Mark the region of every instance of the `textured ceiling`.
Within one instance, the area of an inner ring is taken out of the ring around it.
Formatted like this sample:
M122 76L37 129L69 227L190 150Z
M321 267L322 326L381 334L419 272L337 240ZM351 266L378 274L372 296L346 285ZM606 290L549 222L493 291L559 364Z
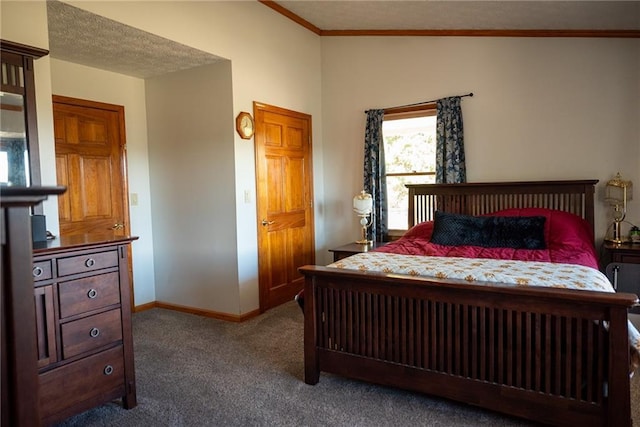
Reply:
M213 63L223 59L211 54L108 19L57 1L47 1L50 53L54 58L140 78L146 78Z
M342 30L640 30L640 1L447 1L426 0L418 1L396 0L334 0L330 1L308 0L277 0L277 4L292 12L323 31ZM105 18L55 0L47 0L50 54L54 58L142 78L146 78L213 63L223 59L216 56Z
M640 1L457 1L441 1L427 0L417 1L395 0L326 1L310 0L276 0L277 4L287 9L322 30L497 30L586 30L640 30Z

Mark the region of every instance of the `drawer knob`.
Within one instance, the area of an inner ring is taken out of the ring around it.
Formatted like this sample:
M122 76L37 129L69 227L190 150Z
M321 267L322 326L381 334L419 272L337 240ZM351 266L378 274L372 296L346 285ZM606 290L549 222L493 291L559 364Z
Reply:
M88 298L93 299L95 299L97 296L98 295L97 290L96 290L92 288L92 289L89 290L87 294Z
M39 277L43 274L44 270L40 267L37 266L33 268L33 277Z
M94 338L98 337L100 333L100 331L99 329L94 327L94 328L91 329L89 334L90 334L91 337Z
M104 375L111 375L113 373L114 369L111 365L106 365L103 371Z
M85 261L85 266L89 268L93 267L95 264L95 260L92 258L90 258Z

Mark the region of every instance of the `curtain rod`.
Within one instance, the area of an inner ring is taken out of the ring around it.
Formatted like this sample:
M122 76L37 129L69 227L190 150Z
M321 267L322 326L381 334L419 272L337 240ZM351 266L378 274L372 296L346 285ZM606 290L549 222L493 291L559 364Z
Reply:
M384 108L384 110L403 108L429 104L433 103L439 100L440 99L434 99L436 100L425 101L416 103L397 106ZM461 98L466 97L472 97L474 96L473 92L470 92L470 93L463 95L458 96ZM364 111L368 113L369 110Z

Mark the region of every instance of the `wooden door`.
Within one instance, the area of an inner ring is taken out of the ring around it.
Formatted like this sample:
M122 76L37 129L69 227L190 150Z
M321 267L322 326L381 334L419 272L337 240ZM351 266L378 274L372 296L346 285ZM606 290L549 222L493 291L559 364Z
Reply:
M126 195L124 109L120 106L57 96L53 96L53 102L57 184L67 186L68 191L58 199L59 206L60 232L62 236L85 234L106 234L113 233L117 236L129 235L128 203Z
M287 301L291 301L297 292L303 288L303 278L297 271L298 267L315 262L312 169L311 116L296 112L254 102L257 196L260 305L260 310L264 311Z
M53 95L53 105L57 184L67 187L67 192L58 198L58 210L61 236L92 234L97 235L104 234L106 238L113 236L130 236L130 229L126 167L126 144L124 118L124 107L116 105ZM130 308L135 309L131 247L127 246L129 284L131 297Z

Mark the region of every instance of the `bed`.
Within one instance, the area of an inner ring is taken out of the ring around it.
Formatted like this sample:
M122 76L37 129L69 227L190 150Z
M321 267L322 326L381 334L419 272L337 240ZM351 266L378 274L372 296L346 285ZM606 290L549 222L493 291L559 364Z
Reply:
M345 268L334 263L327 266L304 266L298 270L305 276L304 299L304 350L305 382L312 385L318 383L321 371L359 380L431 394L552 425L631 425L630 404L630 373L633 357L640 345L631 333L632 326L627 319L628 309L637 303L637 295L590 290L561 288L466 280L466 276L426 276L421 273L369 268ZM593 251L595 180L409 185L409 234L426 222L437 223L436 216L445 213L464 218L480 218L499 211L509 217L517 209L529 214L529 209L564 213L578 217L590 239L589 251ZM467 258L466 262L473 262L475 254L457 253L451 258L438 254L431 262ZM385 250L369 252L380 258ZM594 268L586 267L598 275L596 259ZM551 233L547 217L545 233Z

